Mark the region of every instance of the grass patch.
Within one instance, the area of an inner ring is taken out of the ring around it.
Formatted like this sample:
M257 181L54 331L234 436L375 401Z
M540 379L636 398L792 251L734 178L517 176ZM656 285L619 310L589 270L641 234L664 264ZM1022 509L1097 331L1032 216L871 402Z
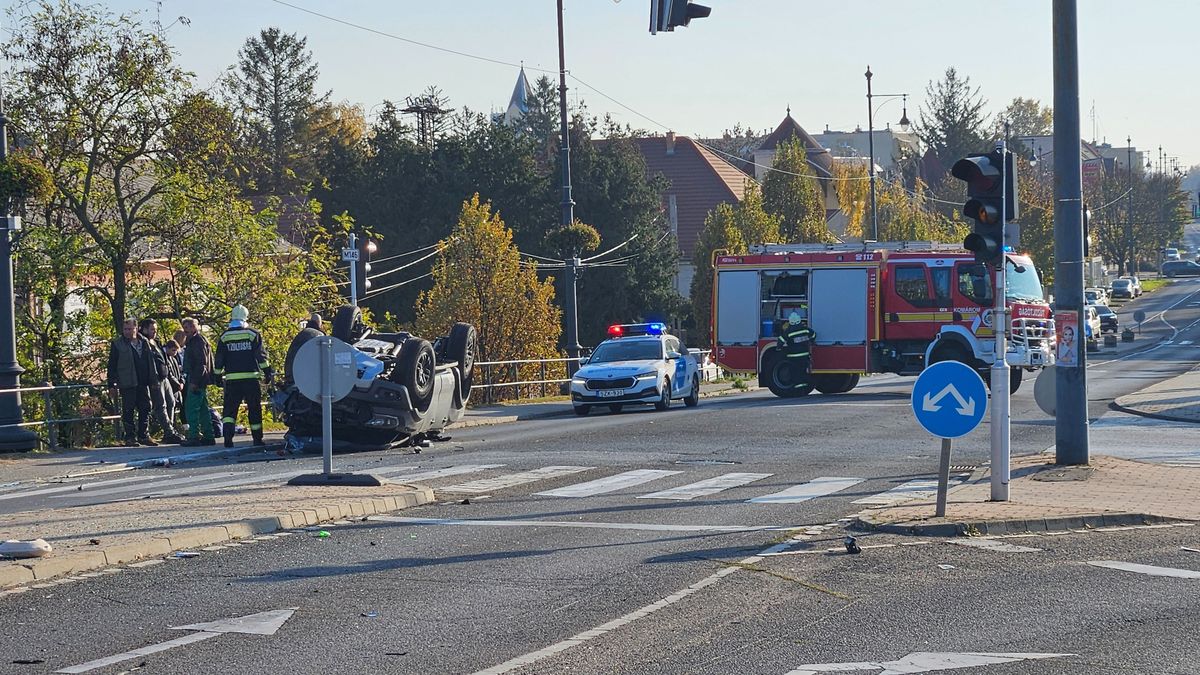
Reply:
M1169 284L1171 282L1167 279L1147 279L1140 282L1144 293L1155 291Z

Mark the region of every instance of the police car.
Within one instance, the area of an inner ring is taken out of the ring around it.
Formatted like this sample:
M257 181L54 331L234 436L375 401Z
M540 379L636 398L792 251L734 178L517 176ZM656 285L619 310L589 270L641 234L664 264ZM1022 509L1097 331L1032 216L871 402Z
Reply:
M573 376L570 387L574 412L579 416L587 415L594 406L603 405L618 413L625 404L653 404L658 411L668 410L673 400L682 399L686 406L693 407L699 403L700 379L696 360L682 345L677 337L666 334L666 326L661 323L612 325L608 330L609 338L598 345Z

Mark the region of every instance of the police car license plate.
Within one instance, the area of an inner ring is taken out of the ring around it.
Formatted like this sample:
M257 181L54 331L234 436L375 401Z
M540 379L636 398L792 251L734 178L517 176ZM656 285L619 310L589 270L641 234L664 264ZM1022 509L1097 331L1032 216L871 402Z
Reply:
M603 398L620 397L625 395L625 390L621 389L613 389L611 390L602 390L598 392L599 397Z

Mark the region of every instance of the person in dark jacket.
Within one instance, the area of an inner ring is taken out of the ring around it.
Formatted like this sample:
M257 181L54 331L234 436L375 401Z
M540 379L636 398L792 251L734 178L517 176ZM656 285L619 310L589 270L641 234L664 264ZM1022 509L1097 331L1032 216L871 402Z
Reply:
M180 345L173 339L163 342L163 350L166 363L167 376L165 381L167 385L169 402L168 409L168 415L174 425L175 413L182 413L183 397L185 390L182 372L182 363L180 358Z
M262 408L260 379L270 383L273 373L261 335L248 324L248 309L240 304L232 308L232 319L227 330L220 336L215 355L215 372L224 379L224 392L222 416L222 427L225 447L232 447L238 411L242 402L246 402L249 424L254 446L266 445L263 438Z
M154 364L149 390L152 407L152 417L161 428L163 433L162 442L177 444L185 440L176 431L173 425L174 413L174 401L173 390L168 380L167 356L157 340L157 322L152 319L144 319L139 322L139 332L148 342Z
M788 361L797 367L798 378L794 387L799 388L804 386L808 383L811 366L811 349L817 335L809 326L806 318L802 318L798 312L793 311L790 315L787 325L783 333L777 339L777 345Z
M129 446L147 445L152 446L158 445L147 435L151 409L150 388L152 382L157 383L158 366L148 341L137 332L137 319L129 318L122 324L122 336L112 341L107 366L107 382L114 399L119 391L122 404L121 417L125 444Z
M215 436L207 402L207 387L214 383L214 367L211 347L200 331L199 323L194 318L188 317L181 322L185 333L188 337L184 350L183 372L185 384L185 409L189 423L188 439L183 445L194 446L215 445Z

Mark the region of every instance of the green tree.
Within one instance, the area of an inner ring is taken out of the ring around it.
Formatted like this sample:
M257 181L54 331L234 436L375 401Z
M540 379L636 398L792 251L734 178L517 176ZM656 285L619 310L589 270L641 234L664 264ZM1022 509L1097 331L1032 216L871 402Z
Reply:
M433 269L433 286L418 297L416 331L423 335L443 335L453 322L462 321L474 324L478 331L480 344L479 361L486 361L528 358L552 358L558 354L557 345L560 333L561 313L554 304L553 279L539 280L535 270L522 265L518 249L513 243L513 234L490 205L475 195L463 204L459 219L450 237L442 242L442 247Z
M690 287L692 318L698 334L705 340L705 344L711 344L713 281L713 256L715 251L724 251L732 255L747 252L747 245L738 224L739 219L738 208L728 203L721 203L707 215L704 226L699 237L692 260L694 272ZM759 211L764 217L769 218L759 207Z
M864 238L864 221L869 211L870 201L867 167L861 164L853 164L846 162L834 163L833 177L840 210L846 216L847 222L844 233L850 238Z
M819 242L833 241L833 237L827 226L821 189L809 164L805 147L799 139L794 137L778 145L772 168L762 183L763 209L779 218L780 236L784 243Z
M1033 136L1046 136L1051 134L1053 130L1053 113L1050 107L1043 105L1038 99L1016 97L996 116L992 131L992 138L1000 138L1005 136L1005 124L1008 123L1008 138L1015 138Z
M743 199L734 209L734 224L746 244L752 246L781 242L780 218L765 211L762 191L756 182L746 180Z
M937 82L930 81L926 88L926 101L921 107L915 130L921 141L935 153L947 171L958 160L970 153L986 151L986 101L981 97L979 89L971 87L970 78L960 76L954 67L949 67L945 72L943 79Z
M924 183L919 180L911 191L900 184L889 181L882 181L877 184L877 202L879 226L880 241L934 241L946 243L961 242L969 232L969 227L961 220L943 215L932 208L932 202Z
M295 192L307 184L319 182L320 172L312 155L311 137L317 111L328 100L328 93L318 94L316 90L319 69L307 47L307 38L272 27L260 31L258 35L248 38L239 52L237 70L228 80L234 108L241 112L246 132L247 150L252 151L259 163L246 188L264 194L281 194Z

